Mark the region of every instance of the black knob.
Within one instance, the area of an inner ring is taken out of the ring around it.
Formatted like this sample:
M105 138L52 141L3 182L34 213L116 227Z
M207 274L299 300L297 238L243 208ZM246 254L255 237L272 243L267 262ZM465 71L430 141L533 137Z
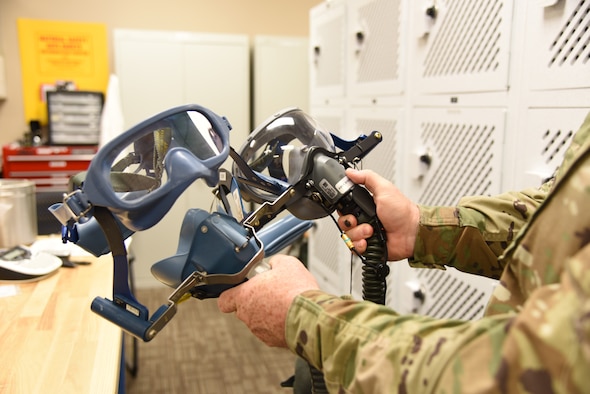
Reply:
M437 9L434 5L432 6L427 8L426 11L426 15L434 19L437 17Z
M364 32L360 31L359 30L356 34L356 37L357 41L359 44L364 42L365 36Z
M428 153L424 153L426 154L422 154L419 158L420 162L421 162L427 165L426 166L430 167L432 163L432 156Z

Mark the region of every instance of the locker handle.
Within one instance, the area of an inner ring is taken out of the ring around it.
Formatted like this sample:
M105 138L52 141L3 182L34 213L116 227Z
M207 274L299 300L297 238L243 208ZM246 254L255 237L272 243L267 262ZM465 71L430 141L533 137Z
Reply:
M438 11L435 5L433 5L427 8L426 9L426 15L433 19L434 19L437 17Z
M365 39L365 33L362 31L357 31L355 35L357 42L359 45L363 43Z
M420 155L419 159L421 163L425 164L427 168L431 168L430 167L432 163L432 155L429 153L431 152L428 152L421 155Z

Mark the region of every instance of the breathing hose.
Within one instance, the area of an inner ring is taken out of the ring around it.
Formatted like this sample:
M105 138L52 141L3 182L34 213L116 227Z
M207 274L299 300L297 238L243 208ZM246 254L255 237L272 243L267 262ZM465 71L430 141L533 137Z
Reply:
M385 305L387 286L386 279L389 273L389 267L387 264L387 245L384 238L383 230L380 225L373 225L374 233L371 237L367 239L367 247L362 260L362 295L364 300L370 301L379 304Z
M387 291L387 275L389 275L389 267L387 264L387 242L385 236L385 230L378 219L375 217L369 219L364 215L358 215L359 223L369 223L373 228L373 235L367 239L367 248L361 258L362 262L362 284L363 300L373 302L377 304L385 305L385 298ZM309 368L311 377L311 392L314 394L327 394L328 392L324 378L324 374L319 370L309 364ZM346 244L351 248L350 244Z

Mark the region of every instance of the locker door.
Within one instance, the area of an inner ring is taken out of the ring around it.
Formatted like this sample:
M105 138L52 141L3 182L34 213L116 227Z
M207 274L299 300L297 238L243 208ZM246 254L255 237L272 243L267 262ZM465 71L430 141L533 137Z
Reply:
M455 205L460 197L467 195L492 195L500 192L502 148L505 124L505 111L499 108L480 109L414 108L411 129L407 131L410 149L405 172L409 178L405 190L414 201L427 205ZM452 268L445 270L413 269L403 261L395 264L393 283L390 287L390 305L400 313L417 313L444 318L472 319L481 316L495 284L493 280L463 273Z
M280 109L290 107L297 107L308 112L309 90L308 82L309 78L309 41L306 37L268 36L255 36L252 57L252 68L253 112L254 116L253 123L254 128Z
M403 62L405 58L403 42L406 36L405 22L403 16L403 2L399 0L365 0L349 3L347 38L350 69L347 74L351 97L371 97L401 94L403 89Z
M334 134L342 138L348 138L351 134L348 127L345 115L346 111L344 107L331 106L333 107L312 107L309 114L325 129L329 132Z
M590 88L590 23L590 0L555 0L547 1L529 0L528 4L526 28L527 32L526 58L530 89L537 90L573 88ZM586 93L586 106L590 96Z
M348 292L347 288L350 276L349 269L350 253L340 238L337 226L330 217L315 221L308 244L308 266L310 271L314 276L323 290L335 294L343 294ZM344 107L312 107L310 114L318 123L328 131L342 138L350 138Z
M219 114L227 116L234 128L231 135L232 146L240 146L249 132L249 52L248 37L243 35L222 35L164 31L120 29L114 31L114 44L116 72L120 81L122 106L127 127L131 126L157 113L172 107L192 102L209 108ZM130 248L137 261L134 267L138 286L162 285L150 274L150 265L175 253L178 241L178 236L184 215L189 208L210 209L213 197L211 190L202 182L195 182L181 195L172 208L158 224L147 230L135 234Z
M184 67L183 89L185 102L201 104L219 114L227 117L233 127L230 136L232 146L240 146L247 138L250 132L250 80L249 57L249 43L246 36L234 36L227 37L211 35L204 35L198 39L187 40L183 47L182 63ZM211 59L211 61L203 61L203 59Z
M362 161L362 168L371 169L396 184L400 182L402 175L401 171L402 161L401 155L404 144L402 131L404 131L404 111L400 108L377 107L363 108L356 107L350 111L352 117L351 128L353 132L351 137L355 137L361 134L369 134L373 131L379 131L383 136L383 141L367 155Z
M424 7L424 2L412 2L412 14L415 26L420 26L413 35L411 43L415 46L416 65L415 69L416 89L420 94L445 93L459 93L505 91L508 85L508 78L511 24L513 2L509 0L483 0L479 1L461 0L439 0L426 2L431 6ZM426 18L429 27L424 29Z
M319 4L310 11L310 89L310 103L322 105L342 101L345 96L346 69L345 44L346 10L343 0Z
M505 123L505 110L500 108L471 108L467 109L423 108L415 108L412 115L412 127L407 132L410 144L409 152L406 189L409 196L417 202L429 205L456 204L460 197L468 195L491 195L500 192L501 180L502 153Z
M124 113L125 128L129 128L143 120L173 106L183 104L184 92L182 81L184 69L181 62L176 60L182 57L183 44L179 42L174 42L165 37L160 36L159 32L146 31L124 30L116 29L114 33L115 67L120 83L120 89L121 101Z
M399 184L403 174L402 150L404 145L403 139L404 121L404 112L401 108L373 107L371 108L354 108L351 112L351 129L356 131L356 135L363 133L368 134L374 130L382 133L383 141L362 160L362 168L373 170L395 184ZM351 293L355 299L362 299L362 264L356 256L351 262L349 253L348 260L343 261L344 264L350 264L342 274L347 276L347 285L343 290ZM397 263L389 263L392 271L388 277L388 286L387 299L391 298L392 290L396 285L396 275L395 270Z
M516 188L537 187L546 179L551 177L560 164L574 134L582 123L588 112L588 108L535 108L527 110L526 119L526 125L520 140L521 153L517 157L515 165L516 181Z

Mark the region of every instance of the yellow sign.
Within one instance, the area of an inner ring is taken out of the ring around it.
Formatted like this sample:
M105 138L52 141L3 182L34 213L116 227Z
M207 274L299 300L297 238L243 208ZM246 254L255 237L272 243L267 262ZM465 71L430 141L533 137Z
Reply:
M47 111L45 101L45 92L54 88L57 82L71 81L78 90L100 91L106 93L109 73L106 27L102 24L19 19L18 25L23 84L23 91L26 121L38 119L45 125L47 121Z

